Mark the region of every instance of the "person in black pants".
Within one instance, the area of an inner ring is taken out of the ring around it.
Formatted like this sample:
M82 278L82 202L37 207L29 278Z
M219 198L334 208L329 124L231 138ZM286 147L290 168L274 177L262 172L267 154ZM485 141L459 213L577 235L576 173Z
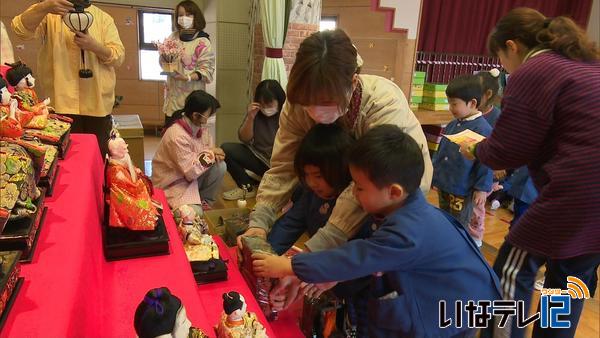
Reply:
M247 170L261 177L269 168L271 155L276 133L279 127L279 115L286 98L284 90L276 80L265 80L259 83L255 91L254 102L249 104L245 118L238 131L238 136L241 143L225 143L220 146L225 153L225 161L227 165L227 169L237 184L237 188L224 192L222 197L226 200L236 200L245 197L249 198L256 196L256 187L257 181L249 176Z

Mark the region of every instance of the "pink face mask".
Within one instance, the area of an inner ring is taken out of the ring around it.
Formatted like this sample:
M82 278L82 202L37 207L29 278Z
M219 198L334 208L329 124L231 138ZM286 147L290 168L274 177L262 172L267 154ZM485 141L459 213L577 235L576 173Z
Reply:
M340 111L338 106L309 106L305 108L311 118L316 122L322 124L330 124L334 122L343 115Z

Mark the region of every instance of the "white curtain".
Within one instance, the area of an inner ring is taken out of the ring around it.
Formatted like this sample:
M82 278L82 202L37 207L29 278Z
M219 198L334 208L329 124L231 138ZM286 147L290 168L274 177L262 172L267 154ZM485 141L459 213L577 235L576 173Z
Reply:
M260 10L262 27L264 44L266 48L271 48L282 49L285 39L284 35L285 25L285 0L260 0ZM262 80L269 79L274 79L278 81L285 90L287 83L287 76L283 58L274 58L265 56L262 73Z

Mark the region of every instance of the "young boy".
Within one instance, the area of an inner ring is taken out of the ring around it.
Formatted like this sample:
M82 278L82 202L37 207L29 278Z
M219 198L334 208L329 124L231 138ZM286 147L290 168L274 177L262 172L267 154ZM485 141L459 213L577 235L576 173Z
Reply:
M500 297L498 280L463 227L450 216L427 203L418 186L424 171L424 164L420 148L412 138L393 125L382 125L369 130L351 149L349 161L351 174L354 182L354 194L364 210L379 220L377 229L370 238L353 240L335 249L317 252L298 254L291 258L259 254L255 254L254 271L259 276L280 277L294 274L307 283L319 283L348 280L364 276L373 275L369 292L368 307L369 337L434 337L469 336L474 333L468 328L464 311L461 323L452 322L447 328L440 328L440 301L446 301L445 318L454 318L455 301L461 300L465 305L467 301L494 300Z
M439 207L454 216L462 225L466 227L478 246L482 245L484 228L485 204L488 192L492 190L493 178L493 171L476 160L474 161L467 160L460 154L458 145L451 142L443 137L438 152L433 159L434 174L432 184L438 189L439 201ZM455 119L448 124L445 128L444 134L449 135L455 134L468 129L487 137L491 134L492 128L477 108L481 100L482 94L482 86L478 77L473 75L464 75L456 78L450 82L446 90L451 112ZM474 208L477 209L474 216Z

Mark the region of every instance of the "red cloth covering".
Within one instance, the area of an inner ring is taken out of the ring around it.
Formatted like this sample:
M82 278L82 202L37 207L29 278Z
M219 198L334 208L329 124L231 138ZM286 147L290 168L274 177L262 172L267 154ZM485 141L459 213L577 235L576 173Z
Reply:
M103 180L103 165L95 135L71 134L72 145L65 160L60 162L60 170L53 196L46 199L48 214L42 228L32 264L23 264L21 274L25 281L2 330L0 337L135 337L133 319L136 307L150 288L165 286L183 301L192 324L212 337L222 309L222 292L236 290L245 296L249 310L255 312L271 337L302 337L296 326L279 330L275 334L263 316L237 268L235 260L230 258L226 246L217 238L224 259L230 259L228 281L206 285L197 286L169 209L165 208L163 215L170 238L170 255L106 262L102 250L101 225L103 214L102 184ZM156 190L154 197L167 207L163 191Z
M170 245L171 255L106 263L103 257L101 231L100 225L103 217L103 200L102 196L103 164L95 136L72 134L72 145L64 162L60 162L60 171L53 196L47 199L48 214L42 228L33 263L23 265L21 276L25 277L25 282L0 335L4 337L72 337L76 336L97 337L134 337L133 318L135 309L148 290L155 287L166 286L184 302L191 322L210 333L212 323L204 322L206 317L196 292L196 285L168 208L164 212L165 221L171 240ZM155 197L166 205L163 192L158 192Z
M222 294L229 291L236 291L245 297L248 307L248 311L254 312L259 320L267 330L268 337L289 338L302 338L304 337L297 324L298 318L295 313L292 317L287 311L282 313L276 321L269 323L266 319L246 282L238 269L237 256L234 248L229 249L219 236L213 236L216 243L219 248L220 258L228 262L228 280L226 281L197 286L198 290L203 306L207 313L209 322L214 323L218 323L222 309Z

